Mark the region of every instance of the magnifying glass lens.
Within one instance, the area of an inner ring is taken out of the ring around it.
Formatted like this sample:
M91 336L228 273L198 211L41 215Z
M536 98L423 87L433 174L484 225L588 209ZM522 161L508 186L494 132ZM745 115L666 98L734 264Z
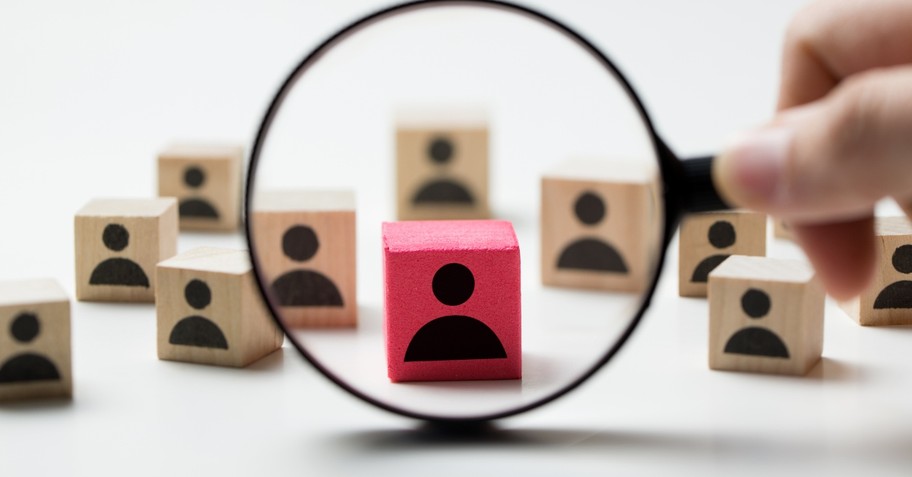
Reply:
M406 415L436 419L472 419L508 415L547 402L578 384L613 354L635 325L655 279L665 213L659 198L659 165L651 129L636 100L610 66L574 36L538 18L514 10L471 4L406 9L366 22L327 43L303 63L263 131L249 180L248 228L254 264L271 308L296 347L334 381L370 402Z

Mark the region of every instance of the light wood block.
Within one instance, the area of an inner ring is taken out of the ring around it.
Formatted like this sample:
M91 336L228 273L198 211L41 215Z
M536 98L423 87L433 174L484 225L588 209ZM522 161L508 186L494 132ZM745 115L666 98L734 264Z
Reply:
M256 285L248 252L208 247L201 247L164 261L157 266L159 285L157 292L157 346L159 359L225 366L243 367L281 348L284 338L282 332L275 324Z
M783 220L778 218L772 217L773 225L773 231L774 237L787 240L794 240L790 225Z
M652 161L621 161L604 159L567 161L541 179L541 278L544 285L632 292L645 290L653 276L661 231L661 216L656 199L658 169Z
M255 256L265 278L270 285L270 299L281 315L282 322L291 327L323 327L356 326L357 320L355 197L353 192L338 190L276 190L257 193L252 208L251 225Z
M153 302L155 298L155 264L176 254L177 247L178 225L177 201L173 198L154 199L105 199L93 200L77 212L75 218L75 262L77 299L81 301Z
M489 129L482 115L447 111L440 111L437 115L433 112L415 113L397 118L396 143L397 187L397 215L399 220L475 219L490 218L488 182Z
M62 396L68 397L72 396L73 382L71 360L71 329L70 304L68 296L56 281L49 279L38 280L0 281L0 401Z
M709 346L709 365L711 369L781 374L804 375L820 360L823 344L824 290L810 265L802 261L762 257L730 256L710 274L709 285L710 329Z
M735 211L700 213L686 216L681 223L679 239L679 295L683 297L707 297L707 277L710 272L730 255L762 256L766 255L766 227L767 219L764 214L741 210Z
M880 217L875 220L875 228L878 255L876 272L871 284L856 298L839 304L841 308L861 325L872 326L907 325L912 324L912 225L906 217Z
M178 199L179 206L180 226L181 230L226 231L236 231L240 225L241 177L241 169L243 161L243 147L230 145L182 144L172 146L161 152L158 158L158 191L160 197L174 197Z

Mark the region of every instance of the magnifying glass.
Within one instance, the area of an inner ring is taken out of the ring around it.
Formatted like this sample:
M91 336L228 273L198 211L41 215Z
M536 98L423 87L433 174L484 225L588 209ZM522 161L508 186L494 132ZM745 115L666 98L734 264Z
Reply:
M634 330L652 298L667 246L683 213L727 208L711 185L710 158L681 161L662 143L638 97L616 66L587 40L559 21L525 7L502 2L430 0L402 4L373 13L340 30L304 58L281 85L261 123L251 155L246 198L246 231L258 284L274 317L303 357L336 384L365 401L398 414L433 421L481 421L509 416L541 406L576 388L612 358Z

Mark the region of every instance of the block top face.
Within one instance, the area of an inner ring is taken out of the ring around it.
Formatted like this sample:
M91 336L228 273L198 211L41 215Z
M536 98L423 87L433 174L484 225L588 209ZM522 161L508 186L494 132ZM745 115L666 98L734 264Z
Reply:
M289 190L275 190L259 192L254 198L252 207L255 212L308 212L355 211L355 192L348 190L287 189Z
M606 158L575 159L563 162L553 169L546 172L544 178L565 179L580 181L595 181L609 183L638 183L647 184L656 182L659 176L658 163L654 158L630 159L620 159Z
M900 216L895 217L877 217L875 220L875 232L877 236L895 236L912 235L912 224L907 217Z
M170 146L160 153L159 157L163 159L189 159L205 161L206 160L222 160L226 158L243 158L243 146L224 144L203 144L179 143Z
M401 108L395 112L396 127L400 129L417 129L421 130L447 128L486 128L488 124L487 114L485 109L481 107L456 106L451 107L426 108L410 107Z
M811 265L801 260L781 259L763 257L732 255L710 273L710 278L765 280L786 283L809 283L814 279L815 273Z
M507 251L518 250L519 246L512 224L508 221L496 220L454 220L450 221L417 221L385 222L382 226L384 250L394 253L433 250L461 251L472 250L496 250Z
M211 247L199 247L166 260L158 264L159 268L177 269L219 273L235 275L242 275L252 270L248 252L241 250L234 250Z
M29 280L0 281L0 306L12 306L29 305L53 302L69 302L69 297L56 280L50 279L31 279Z
M84 217L122 217L153 218L158 217L165 213L169 208L177 208L177 199L169 197L167 198L141 199L96 199L91 201L76 213L77 216Z

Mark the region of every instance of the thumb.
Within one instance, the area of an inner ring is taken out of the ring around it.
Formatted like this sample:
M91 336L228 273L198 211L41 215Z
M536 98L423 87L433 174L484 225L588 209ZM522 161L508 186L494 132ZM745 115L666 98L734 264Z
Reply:
M848 78L821 100L782 113L770 125L743 135L716 159L713 170L714 181L722 197L733 206L749 208L804 223L850 220L868 215L877 201L885 197L895 197L903 206L912 203L912 65L871 71Z

